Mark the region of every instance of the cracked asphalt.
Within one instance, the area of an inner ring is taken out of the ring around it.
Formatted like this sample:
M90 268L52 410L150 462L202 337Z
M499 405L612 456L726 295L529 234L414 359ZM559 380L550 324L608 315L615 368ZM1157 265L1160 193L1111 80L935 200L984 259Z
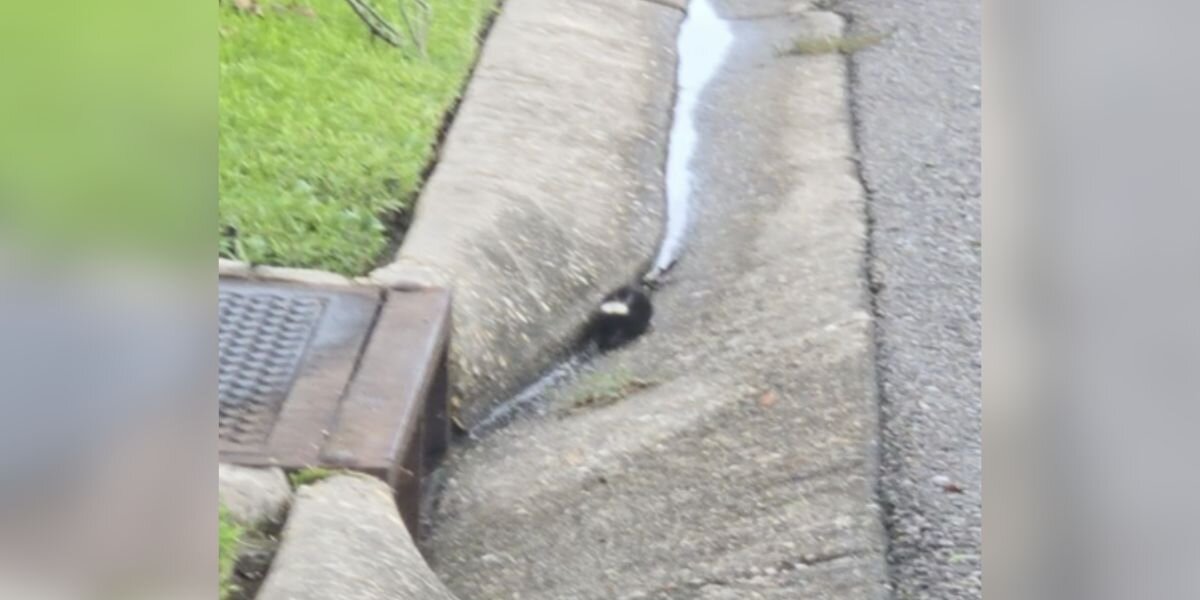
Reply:
M840 0L832 8L850 19L852 33L895 31L885 42L854 55L851 89L862 173L870 201L872 283L876 293L878 365L882 397L883 453L882 495L887 513L890 573L897 599L982 598L981 255L980 168L981 110L981 9L979 0L928 0L920 3L891 0Z

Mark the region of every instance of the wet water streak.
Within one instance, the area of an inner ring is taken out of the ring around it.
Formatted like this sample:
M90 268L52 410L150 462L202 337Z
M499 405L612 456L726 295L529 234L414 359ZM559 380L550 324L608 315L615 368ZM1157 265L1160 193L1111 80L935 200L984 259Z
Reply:
M688 13L681 27L677 43L679 62L677 74L677 95L669 140L666 177L667 213L664 237L648 279L656 279L678 260L689 225L693 185L691 165L699 140L695 116L700 94L718 71L733 41L733 34L729 24L718 15L709 0L691 0Z

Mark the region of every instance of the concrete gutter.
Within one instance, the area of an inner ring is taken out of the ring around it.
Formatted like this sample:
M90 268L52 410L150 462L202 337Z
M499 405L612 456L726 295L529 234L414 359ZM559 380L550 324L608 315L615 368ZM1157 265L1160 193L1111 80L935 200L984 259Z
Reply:
M659 293L655 332L597 365L603 370L626 369L656 385L606 407L552 409L551 419L520 421L454 456L425 550L432 572L412 544L383 484L360 476L336 477L298 492L274 566L258 597L266 600L420 598L468 598L887 598L885 539L876 498L878 415L865 261L865 199L855 164L846 91L846 60L838 54L780 58L775 51L797 36L838 37L842 19L795 3L731 1L717 6L735 22L736 46L698 114L702 136L712 141L696 157L701 174L696 234L669 285ZM680 11L649 0L507 0L396 262L371 274L371 283L397 287L450 284L456 288L454 368L468 426L562 352L592 303L607 290L639 276L652 255L661 229L662 177Z
M703 144L695 158L697 203L688 251L658 295L654 330L627 349L603 357L596 366L604 374L653 382L651 387L601 407L572 403L570 391L544 408L548 416L519 421L458 453L446 467L445 486L425 549L435 571L460 598L705 599L888 598L886 539L876 493L879 431L870 303L866 277L866 203L854 156L845 57L835 53L782 57L776 52L797 38L837 38L845 26L838 15L776 2L717 4L726 17L734 16L735 44L721 72L702 96L696 119Z
M647 0L508 0L494 25L434 171L416 207L415 219L393 264L371 273L371 281L388 286L450 285L455 291L450 375L462 404L460 418L470 427L490 408L533 379L566 352L591 308L606 292L638 278L648 265L661 234L663 205L662 183L676 60L673 42L683 11Z

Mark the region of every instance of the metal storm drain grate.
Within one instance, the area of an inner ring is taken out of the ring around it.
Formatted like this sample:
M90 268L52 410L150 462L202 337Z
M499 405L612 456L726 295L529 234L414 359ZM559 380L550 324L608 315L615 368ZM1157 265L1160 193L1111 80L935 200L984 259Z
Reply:
M223 457L234 462L270 464L294 463L316 464L321 442L335 418L340 398L349 380L380 303L381 291L370 288L341 288L243 280L221 280L219 287L219 443Z
M443 452L449 439L446 403L450 296L446 290L388 291L366 286L324 286L223 277L219 283L219 358L218 381L220 461L238 464L296 469L312 466L353 469L381 477L395 489L402 514L411 525L415 523L420 479L428 464Z
M239 444L261 444L269 435L280 407L289 390L308 342L317 326L327 302L326 298L307 294L239 289L227 289L219 292L219 369L218 382L220 439Z

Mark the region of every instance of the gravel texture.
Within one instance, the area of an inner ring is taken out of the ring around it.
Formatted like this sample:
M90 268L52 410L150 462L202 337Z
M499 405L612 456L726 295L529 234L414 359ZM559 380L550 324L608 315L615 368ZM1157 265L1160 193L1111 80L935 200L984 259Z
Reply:
M873 227L871 272L876 294L878 352L884 438L882 487L891 539L890 564L897 598L982 598L981 300L980 115L980 3L976 0L931 0L919 3L890 0L841 0L832 7L851 19L853 34L895 30L885 42L853 55L852 96L863 177L868 190Z

